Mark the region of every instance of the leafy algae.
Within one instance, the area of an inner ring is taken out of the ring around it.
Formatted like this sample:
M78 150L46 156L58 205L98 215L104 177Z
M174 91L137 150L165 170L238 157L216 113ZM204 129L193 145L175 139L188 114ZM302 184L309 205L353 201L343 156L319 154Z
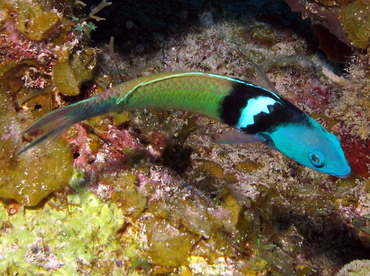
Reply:
M66 142L61 140L51 146L38 148L19 156L15 153L22 147L20 134L24 125L20 123L21 119L16 113L12 99L8 93L0 93L0 108L2 111L0 117L0 196L4 199L15 199L19 204L31 206L37 204L51 192L61 189L69 183L73 169L73 160L71 152Z

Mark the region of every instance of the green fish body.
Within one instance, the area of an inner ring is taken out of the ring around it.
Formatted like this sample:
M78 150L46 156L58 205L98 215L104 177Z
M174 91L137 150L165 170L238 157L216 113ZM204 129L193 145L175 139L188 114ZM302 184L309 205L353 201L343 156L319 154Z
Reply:
M21 153L44 141L57 138L68 128L77 122L109 112L116 112L126 110L149 108L176 109L202 114L222 122L239 130L242 133L231 139L224 139L233 142L263 142L309 168L338 177L346 177L351 171L338 139L305 113L295 106L275 93L253 84L245 81L211 73L197 72L170 72L150 75L125 82L106 91L96 96L54 111L39 120L24 132L31 132L40 128L46 132L19 152Z

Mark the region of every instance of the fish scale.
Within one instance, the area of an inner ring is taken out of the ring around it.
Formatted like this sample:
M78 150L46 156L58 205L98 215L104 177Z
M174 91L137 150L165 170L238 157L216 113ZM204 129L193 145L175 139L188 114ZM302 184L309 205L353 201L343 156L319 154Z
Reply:
M211 78L206 75L192 74L180 74L171 78L159 78L155 81L133 88L134 90L126 94L127 98L119 104L123 104L125 109L150 108L162 108L183 110L202 114L220 120L220 115L217 108L232 88L230 81L225 79L221 79L216 82Z

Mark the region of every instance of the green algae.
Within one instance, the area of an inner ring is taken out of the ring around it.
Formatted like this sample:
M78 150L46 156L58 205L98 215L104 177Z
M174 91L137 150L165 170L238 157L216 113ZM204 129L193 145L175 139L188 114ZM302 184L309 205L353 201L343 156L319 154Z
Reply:
M147 219L142 222L146 229L145 233L148 239L148 244L143 250L143 254L152 262L157 265L171 266L178 267L182 265L186 265L193 256L198 256L206 259L210 265L215 262L220 258L231 257L234 255L230 241L224 231L231 232L235 230L241 208L234 198L227 196L222 204L206 209L205 202L188 199L186 200L179 198L171 200L149 202L148 206L146 210L146 214L152 214L151 219Z
M355 260L345 265L336 275L339 276L365 276L369 275L370 271L370 260Z
M10 82L18 77L24 80L23 89L42 89L55 86L63 93L67 95L78 95L81 83L92 79L94 67L96 63L95 49L84 47L84 34L78 37L74 32L74 26L80 23L71 19L75 17L73 13L81 3L69 1L42 1L44 0L30 2L25 0L13 0L0 3L2 7L0 18L3 27L1 31L1 42L0 75L2 76L11 71L18 70L24 74L8 74L3 78ZM69 82L65 82L65 78L69 78ZM15 88L10 90L17 91Z
M73 35L73 26L77 23L70 20L74 10L79 4L69 1L37 1L13 0L11 1L0 1L1 43L0 69L1 95L1 106L3 111L1 115L0 156L1 160L0 179L0 198L5 199L15 199L18 203L29 206L38 204L42 199L52 192L61 189L67 185L71 176L73 160L71 152L65 141L61 140L54 144L37 148L28 153L17 156L16 152L23 147L21 134L32 121L53 109L58 105L52 92L64 89L58 87L58 77L54 81L52 73L58 59L62 63L66 60L67 66L72 72L73 78L69 78L69 84L74 80L76 84L69 94L78 95L81 83L91 79L96 62L94 49L86 48ZM63 78L68 77L63 70ZM99 146L97 142L95 147Z
M218 260L218 262L214 264L209 264L209 263L206 258L199 256L192 256L188 258L188 259L190 270L190 274L188 275L197 275L212 276L223 275L227 273L228 273L228 267L225 261L227 261L228 260L222 259Z
M355 1L342 7L340 17L341 22L343 26L345 32L351 42L354 46L363 49L367 49L370 45L370 7L368 1Z
M92 275L103 275L108 270L110 275L121 275L126 271L126 267L116 266L116 261L124 258L125 251L129 252L133 248L127 248L122 250L120 240L116 233L124 222L122 213L115 204L101 201L93 193L81 191L77 194L68 195L68 205L59 209L47 204L42 209L26 210L13 216L8 216L4 208L0 208L0 233L1 237L0 244L0 270L3 275L34 275L38 274L49 275Z
M21 118L16 112L14 108L14 103L9 93L0 93L0 108L2 111L0 118L0 129L1 133L0 140L0 197L4 199L15 199L19 204L31 206L38 204L41 200L52 192L64 188L69 182L73 170L72 155L67 143L62 140L48 147L40 147L20 156L15 154L22 146L19 134L24 125L20 123Z
M192 247L198 239L197 235L179 227L173 226L165 220L157 219L152 219L145 223L147 229L146 234L148 238L148 248L144 252L150 262L163 266L180 266L187 263L186 259Z
M72 55L70 57L68 61L58 62L54 65L53 70L53 79L56 86L60 91L62 93L69 96L77 96L80 92L80 87L83 82L87 81L92 79L93 75L93 70L96 64L96 56L95 52L91 47L82 51L78 51Z
M337 3L336 2L335 0L315 0L315 2L319 3L325 6L333 6Z
M59 20L58 16L55 12L49 11L44 11L42 6L34 2L31 6L28 1L17 1L17 8L19 11L17 18L17 23L16 25L19 31L26 35L29 39L34 40L42 40L50 29L56 26Z
M118 177L114 177L114 179L106 177L104 181L108 184L114 185L114 190L112 193L112 199L126 215L132 216L133 218L137 218L145 209L147 206L147 197L139 192L137 185L136 187L137 179L136 174L130 173L122 174Z
M79 83L75 78L73 69L71 67L68 62L60 62L55 64L53 68L53 77L55 85L59 88L62 93L66 95L75 96L79 94L80 92L79 87Z
M234 231L238 223L241 210L240 204L226 191L222 196L222 202L215 202L216 205L211 208L206 207L210 202L197 198L190 198L186 191L177 192L179 183L174 183L165 190L173 190L173 197L163 196L158 198L154 195L162 192L151 182L142 184L137 175L149 173L138 166L133 172L121 172L113 175L105 174L101 180L105 185L112 185L112 200L116 205L129 219L130 223L126 225L124 233L135 233L134 235L140 237L143 242L139 247L135 257L138 261L132 266L137 267L147 266L154 273L158 273L159 267L175 269L179 267L189 267L189 263L194 261L193 257L197 256L207 263L207 267L212 267L213 263L220 259L234 255L231 243L224 231ZM124 235L120 238L124 245L127 246L126 240L128 236ZM224 262L222 266L228 266Z

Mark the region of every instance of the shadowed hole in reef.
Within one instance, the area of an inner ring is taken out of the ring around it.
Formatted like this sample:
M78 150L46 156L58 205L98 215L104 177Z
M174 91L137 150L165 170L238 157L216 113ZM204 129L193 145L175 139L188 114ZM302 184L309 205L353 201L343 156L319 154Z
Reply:
M98 29L92 33L92 40L98 43L103 41L107 44L113 35L117 51L136 53L140 55L144 52L148 53L160 50L161 46L172 37L189 32L196 26L210 24L227 20L239 22L248 26L253 19L258 19L279 28L289 28L293 29L307 40L315 49L318 45L316 37L313 33L309 20L303 20L298 12L293 13L284 0L212 0L167 0L159 1L127 0L123 1L111 0L112 4L99 11L98 16L106 19L94 23ZM100 0L85 0L84 12L87 14L102 1Z
M361 240L356 232L343 221L334 214L323 217L310 218L304 215L289 212L276 214L276 218L273 225L282 232L287 230L289 226L294 225L300 235L304 238L304 242L302 248L306 251L308 256L315 258L319 256L324 256L333 262L336 266L340 267L347 263L357 259L370 259L370 247Z
M170 168L179 174L182 174L190 165L191 167L191 159L190 157L193 150L190 146L183 145L177 144L173 144L169 143L164 150L162 155L162 159L163 165L168 167Z

